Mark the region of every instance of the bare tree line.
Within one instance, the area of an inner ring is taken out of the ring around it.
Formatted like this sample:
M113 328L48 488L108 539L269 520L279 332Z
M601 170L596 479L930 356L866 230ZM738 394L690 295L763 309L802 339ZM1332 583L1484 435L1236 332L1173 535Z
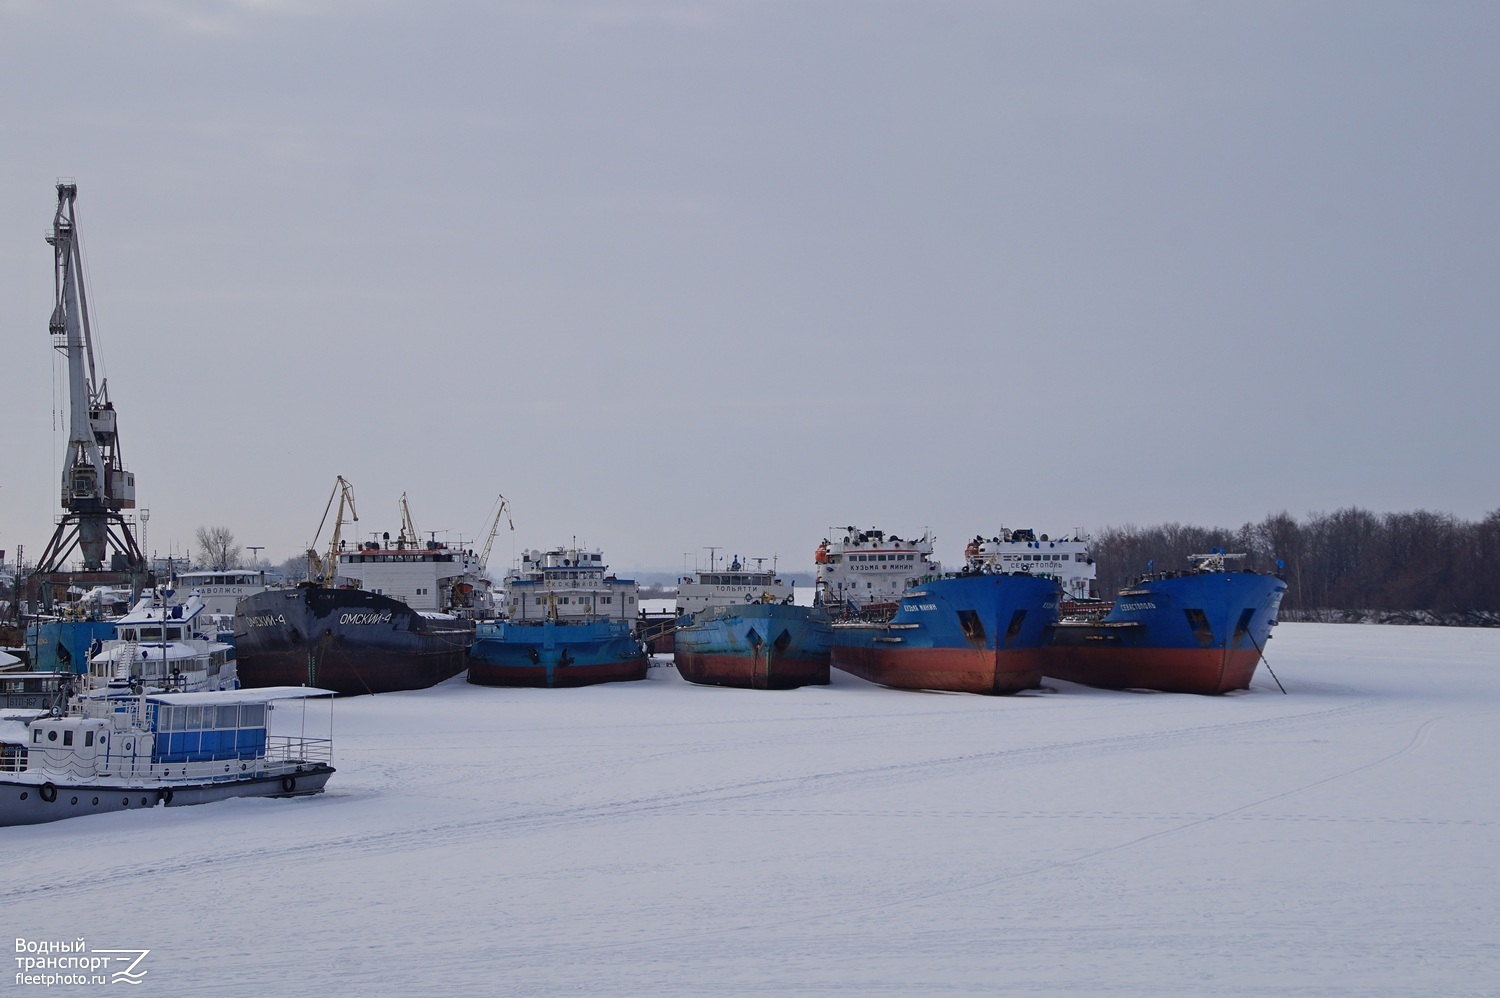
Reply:
M1188 568L1187 555L1218 547L1247 554L1243 567L1281 575L1289 583L1281 615L1287 619L1347 619L1350 612L1373 611L1453 622L1500 622L1500 509L1475 522L1429 511L1379 514L1351 506L1331 513L1314 513L1300 520L1283 511L1237 529L1199 527L1174 523L1142 528L1131 525L1107 528L1094 536L1092 548L1098 568L1100 594L1108 599L1154 562L1155 571Z

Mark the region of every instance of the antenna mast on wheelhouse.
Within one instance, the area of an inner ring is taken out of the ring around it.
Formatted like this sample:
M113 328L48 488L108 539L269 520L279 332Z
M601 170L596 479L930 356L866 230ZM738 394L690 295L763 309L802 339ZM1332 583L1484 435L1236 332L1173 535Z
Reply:
M128 583L134 588L147 584L147 565L121 510L135 508L135 477L124 469L120 456L116 412L108 397L107 380L97 378L74 206L77 184L67 180L57 182L58 201L52 233L46 237L55 254L55 305L48 325L54 348L67 356L69 405L68 439L61 480L61 502L64 512L32 578L44 605L51 605L53 585L87 581L95 584ZM83 573L66 573L66 562L76 551L82 562Z

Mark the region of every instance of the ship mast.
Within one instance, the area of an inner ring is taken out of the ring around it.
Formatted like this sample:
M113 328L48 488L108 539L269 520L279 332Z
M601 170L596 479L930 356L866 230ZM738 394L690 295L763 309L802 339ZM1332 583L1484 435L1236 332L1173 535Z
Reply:
M44 605L52 604L52 585L63 581L65 563L76 549L82 561L83 572L111 577L90 580L99 583L128 581L136 591L147 582L147 564L121 511L136 507L134 475L125 470L120 456L116 412L108 397L107 380L97 377L74 205L77 194L76 184L61 180L56 186L58 198L52 233L45 238L54 249L55 303L48 328L55 349L67 357L69 393L69 434L61 481L61 502L64 512L33 576ZM82 581L74 574L66 579Z

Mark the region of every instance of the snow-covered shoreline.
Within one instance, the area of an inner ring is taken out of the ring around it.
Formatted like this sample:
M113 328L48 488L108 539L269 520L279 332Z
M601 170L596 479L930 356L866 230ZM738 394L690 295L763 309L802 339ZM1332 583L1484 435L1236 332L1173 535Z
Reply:
M1267 653L1289 696L1260 671L1250 692L1220 698L1110 692L1051 682L1052 691L1011 698L893 692L836 673L833 686L776 693L689 686L667 665L642 682L573 690L492 690L454 681L431 690L339 701L335 713L338 772L323 797L125 813L3 831L14 863L4 899L18 940L87 939L90 947L150 948L142 994L705 994L872 993L1361 994L1493 993L1500 965L1493 929L1500 920L1500 809L1491 786L1500 677L1500 630L1283 624Z

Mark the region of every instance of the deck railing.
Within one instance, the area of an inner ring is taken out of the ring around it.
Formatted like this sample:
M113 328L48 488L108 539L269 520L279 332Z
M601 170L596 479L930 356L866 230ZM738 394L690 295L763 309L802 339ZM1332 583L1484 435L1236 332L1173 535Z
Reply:
M331 739L293 736L270 736L267 740L265 760L268 765L292 765L302 763L316 763L331 764L333 755Z

